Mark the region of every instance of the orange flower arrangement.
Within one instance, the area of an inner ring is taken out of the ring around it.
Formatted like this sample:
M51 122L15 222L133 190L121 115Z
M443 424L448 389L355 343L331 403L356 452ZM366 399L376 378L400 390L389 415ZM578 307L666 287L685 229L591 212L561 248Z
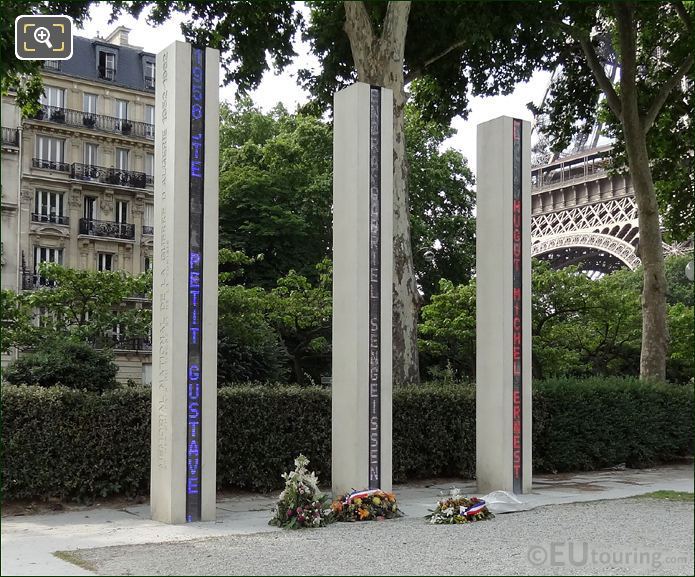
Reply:
M395 518L402 516L402 512L397 507L395 493L378 490L370 490L368 491L356 491L340 497L332 503L331 507L337 521L351 521L381 520Z

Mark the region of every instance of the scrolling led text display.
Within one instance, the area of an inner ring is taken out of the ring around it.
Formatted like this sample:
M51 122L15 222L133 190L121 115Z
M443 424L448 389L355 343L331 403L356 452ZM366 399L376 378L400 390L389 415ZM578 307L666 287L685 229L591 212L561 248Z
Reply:
M381 310L381 87L370 87L370 110L369 151L370 155L369 174L369 396L369 489L380 489L381 479Z
M205 116L205 50L193 47L191 62L190 127L189 178L189 242L188 265L188 322L187 395L186 521L197 521L201 519L201 464L202 434L201 419L202 397L202 345L203 329L202 325L203 283L203 223Z
M513 489L515 493L522 493L522 356L522 180L521 160L522 142L522 121L514 119L513 123L512 178L512 251L513 258L512 285L512 369L513 373L512 392L512 417Z

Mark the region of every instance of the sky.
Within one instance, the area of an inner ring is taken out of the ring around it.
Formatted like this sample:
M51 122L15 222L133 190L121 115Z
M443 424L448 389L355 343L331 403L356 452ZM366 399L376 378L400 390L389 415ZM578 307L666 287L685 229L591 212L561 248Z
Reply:
M528 83L520 83L511 95L483 98L474 97L470 99L470 112L467 120L456 117L452 125L458 132L442 145L459 150L467 159L470 167L475 171L476 153L476 128L478 124L503 115L511 116L531 121L533 116L526 106L528 102L540 103L550 78L550 73L537 71ZM157 53L175 40L184 40L179 25L183 17L179 15L158 27L148 26L144 13L138 20L129 15L121 16L115 23L107 24L111 8L108 3L99 3L92 6L90 13L91 19L77 35L91 37L98 35L105 38L116 26L123 25L131 28L130 43L149 52ZM296 38L295 49L298 55L294 63L278 76L270 71L265 74L259 88L250 94L255 104L264 110L269 110L281 101L290 112L309 100L309 94L298 85L296 74L298 69L317 67L319 63L309 51L308 45ZM234 102L235 87L230 85L220 88L220 100Z

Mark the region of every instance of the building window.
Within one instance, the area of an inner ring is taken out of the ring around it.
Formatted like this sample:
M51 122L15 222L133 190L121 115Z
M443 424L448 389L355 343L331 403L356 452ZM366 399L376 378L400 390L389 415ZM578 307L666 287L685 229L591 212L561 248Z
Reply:
M44 90L40 99L40 103L44 106L61 109L65 108L65 90L61 88L45 85Z
M44 61L43 62L43 68L47 70L49 70L60 71L61 67L61 62L57 60L46 60Z
M115 78L116 69L115 68L115 54L109 52L101 51L99 53L98 69L99 77L106 80L113 81Z
M94 166L98 166L98 144L85 142L84 145L84 164L90 167Z
M123 132L123 134L130 134L132 126L132 123L128 121L128 101L124 100L116 99L115 104L115 115L117 119L115 123L115 129Z
M149 178L149 182L152 182L152 178L154 174L154 154L150 153L145 153L145 173Z
M39 276L39 267L40 263L49 262L63 265L63 248L55 248L35 246L34 249L34 265L35 285L44 285L48 283Z
M121 200L117 200L115 204L116 204L116 210L115 221L120 224L126 224L128 221L127 213L128 209L128 202Z
M119 170L128 170L128 153L129 153L128 149L116 148L116 168Z
M62 224L67 224L65 221L63 205L63 193L41 190L35 191L35 203L34 212L32 215L32 220L38 222L48 222Z
M144 260L144 272L148 272L152 271L152 261L150 257L145 255Z
M153 90L155 87L155 63L147 59L144 63L144 82L145 88Z
M89 93L84 93L83 98L83 112L87 113L94 116L97 112L97 95Z
M116 99L115 104L115 115L117 119L123 120L127 120L128 114L128 101L126 100Z
M142 384L146 386L152 386L152 363L142 363Z
M64 139L60 139L46 136L38 135L36 141L36 158L39 162L34 164L41 168L48 168L60 170L64 169L63 163L64 159Z
M98 271L110 271L114 270L113 267L113 255L109 253L98 253Z
M85 219L92 220L96 220L98 215L97 210L98 206L96 197L88 196L84 196L84 209L83 214Z
M143 224L143 234L147 234L152 235L154 231L153 227L154 225L154 208L153 204L149 203L145 203L144 207Z
M145 105L145 124L146 122L145 131L145 138L154 138L155 111L155 107L152 105Z

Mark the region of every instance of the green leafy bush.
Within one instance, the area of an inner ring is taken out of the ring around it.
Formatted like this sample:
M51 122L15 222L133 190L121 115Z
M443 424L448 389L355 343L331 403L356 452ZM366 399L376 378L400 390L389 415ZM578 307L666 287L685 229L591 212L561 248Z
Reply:
M611 378L565 379L553 379L534 385L534 420L533 441L534 469L546 471L590 470L623 463L630 467L638 467L656 464L679 456L693 454L693 390L691 386L663 383L645 382L629 378Z
M113 388L116 384L115 378L119 367L114 363L111 351L94 349L92 345L84 342L57 338L41 342L34 351L19 358L8 366L3 373L3 377L8 383L18 385L35 385L46 387L61 385L69 388L90 390L99 392Z
M125 387L99 394L61 387L11 386L2 386L2 442L0 449L3 466L2 485L3 498L47 497L52 496L84 498L117 494L132 495L147 492L149 479L150 439L150 389Z
M7 386L2 387L2 490L4 498L61 496L75 498L124 494L145 494L149 488L150 420L150 389L142 387L124 387L99 394L56 387ZM552 379L534 384L533 423L533 453L535 471L589 470L622 463L632 466L646 465L693 453L693 388L684 386L643 382L632 379ZM235 486L264 491L283 486L282 473L291 468L295 457L301 453L311 459L313 469L327 484L330 480L331 422L330 390L296 386L247 385L239 387L225 387L218 389L218 488ZM393 395L393 470L396 483L419 477L456 476L471 478L475 472L475 391L472 385L431 383L416 387L396 388Z

